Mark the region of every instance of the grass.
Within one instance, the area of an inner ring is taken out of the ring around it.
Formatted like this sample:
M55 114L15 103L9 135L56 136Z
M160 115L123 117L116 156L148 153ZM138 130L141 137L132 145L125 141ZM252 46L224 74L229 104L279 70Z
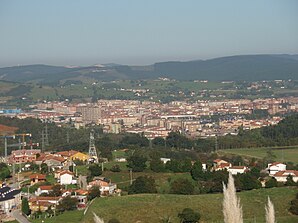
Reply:
M171 217L173 223L178 223L179 221L177 214L187 207L189 207L201 213L201 222L223 222L223 216L221 210L223 195L219 194L189 195L191 196L181 195L176 195L146 194L142 194L140 195L135 195L119 197L98 198L92 204L82 222L87 223L93 222L93 212L107 221L112 218L116 218L124 222L141 222L143 223L160 222L160 219L167 216ZM269 195L275 206L277 221L281 223L298 222L298 216L291 216L287 210L290 202L298 191L297 188L288 188L284 187L282 188L262 189L249 191L238 193L241 199L241 202L243 206L245 222L265 222L265 204Z
M268 148L251 148L247 149L234 149L220 150L220 153L226 153L238 155L243 156L253 157L261 159L265 158L267 155ZM295 148L286 148L282 149L280 148L272 149L273 154L276 156L276 161L283 162L281 161L288 162L298 163L298 147L293 147ZM282 158L282 157L284 157L283 161Z
M67 211L62 214L61 214L56 217L49 218L43 219L38 219L30 220L33 223L41 223L42 221L43 220L44 222L45 223L78 223L82 221L83 215L83 211Z
M144 172L133 172L133 179L136 179L137 177L146 175L151 177L156 180L155 181L157 186L157 191L160 193L168 193L170 188L170 183L174 180L178 178L186 178L190 180L191 181L193 181L190 174L188 173L164 173ZM130 184L130 173L127 171L117 172L105 171L102 176L109 178L112 182L117 184L117 186L121 189L128 187Z

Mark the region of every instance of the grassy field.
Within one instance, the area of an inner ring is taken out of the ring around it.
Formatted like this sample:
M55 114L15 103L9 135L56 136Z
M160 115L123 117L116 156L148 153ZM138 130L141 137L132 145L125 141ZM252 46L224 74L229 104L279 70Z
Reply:
M186 178L190 180L191 181L193 181L190 174L188 173L174 173L176 174L170 173L164 173L144 172L134 172L133 175L133 179L136 179L137 177L146 175L151 177L156 180L155 181L157 186L158 193L165 193L169 192L170 187L170 183L174 180L178 178ZM106 171L101 175L111 179L112 182L117 183L118 187L120 188L124 188L129 186L130 184L130 174L127 170L127 172L116 172Z
M267 155L268 148L255 148L257 149L252 148L248 148L246 149L232 149L222 150L218 151L222 154L226 154L224 153L239 155L244 156L253 157L261 159L265 158ZM281 161L288 162L298 163L298 147L293 147L295 148L290 148L280 149L282 148L274 149L272 150L274 155L276 156L276 161L283 162ZM284 159L281 158L284 157Z
M180 222L176 215L183 210L183 208L189 207L200 212L201 214L201 222L222 222L223 216L221 210L223 194L211 194L187 196L181 195L141 194L143 195L136 195L119 197L105 198L99 198L93 202L83 219L82 222L87 223L93 222L93 212L107 221L112 218L116 218L124 222L140 222L144 223L159 222L163 217L170 216L173 223ZM298 191L297 188L287 188L260 189L238 193L241 199L241 202L243 206L245 222L265 222L265 211L264 207L269 195L275 206L277 221L281 223L291 223L298 222L298 216L291 216L287 210L290 202Z
M41 223L42 221L43 220L44 222L45 223L77 223L82 222L83 215L83 211L69 211L55 217L46 219L40 219L30 220L33 223Z
M221 194L187 195L177 195L143 194L140 195L134 195L119 197L96 198L84 216L82 211L70 211L53 218L32 220L33 223L40 223L43 219L45 223L68 223L72 222L93 223L93 212L102 218L107 222L110 218L115 218L119 219L121 223L135 223L133 222L144 223L161 222L161 219L169 216L173 223L178 223L179 221L177 214L187 207L189 207L201 213L201 222L223 223L223 216L221 211L223 195ZM281 188L261 189L237 193L240 198L244 213L245 223L251 223L256 222L261 223L265 222L265 205L269 195L275 207L277 222L282 223L294 223L298 222L298 216L291 215L287 210L289 207L289 203L295 196L298 191L298 188L288 188L285 187Z

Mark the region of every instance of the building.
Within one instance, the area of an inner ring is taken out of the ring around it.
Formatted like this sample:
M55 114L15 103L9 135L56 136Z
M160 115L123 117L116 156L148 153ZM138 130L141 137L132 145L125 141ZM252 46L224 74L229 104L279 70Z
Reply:
M16 208L20 205L21 201L20 190L13 189L7 186L5 186L0 188L0 211L6 214L10 212L11 210Z
M32 212L36 212L39 211L44 212L48 210L50 207L53 211L62 199L62 197L33 197L29 199L29 207Z
M94 181L89 182L88 186L86 187L89 189L94 186L98 186L100 189L101 195L111 195L115 193L117 188L117 185L113 183L108 179L103 177L98 177L93 180Z
M79 152L76 153L71 156L70 155L70 160L78 160L85 161L89 160L90 156L89 158L89 155Z
M37 154L40 154L41 152L41 150L35 149L29 150L24 149L20 150L13 150L9 158L9 162L12 163L21 163L34 162L36 159Z
M77 107L77 112L81 113L82 115L82 121L85 123L98 123L101 116L101 111L100 107L93 105L89 105L87 106L83 106Z
M59 181L61 185L65 185L76 184L77 182L74 178L74 173L73 173L70 171L66 170L59 173Z
M51 185L43 185L39 187L38 187L37 191L35 193L36 196L40 196L42 194L49 194L52 190L53 192L53 186Z
M211 168L215 171L217 171L226 169L226 170L230 168L232 165L232 164L224 160L220 159L217 159L213 161L213 168Z
M248 171L249 170L248 167L244 166L233 166L228 168L228 172L229 172L233 175L242 174Z
M287 177L290 176L292 176L294 182L298 182L298 171L296 170L283 170L285 171L280 171L276 172L273 176L277 181L277 182L281 182L285 183L287 181Z
M46 182L46 175L40 174L33 174L29 176L31 183L30 182L31 186L37 183L44 182Z
M274 176L277 172L281 171L285 171L286 169L286 164L284 164L279 162L275 162L273 163L269 163L268 166L267 170L270 176Z

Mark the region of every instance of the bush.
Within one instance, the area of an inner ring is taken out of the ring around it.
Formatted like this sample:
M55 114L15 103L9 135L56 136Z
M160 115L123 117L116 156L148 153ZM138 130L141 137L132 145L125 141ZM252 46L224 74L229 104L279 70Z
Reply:
M290 212L295 215L298 215L298 193L297 193L296 197L297 198L291 201L291 205L289 209Z
M195 223L199 222L200 217L201 217L199 213L198 212L194 212L191 208L185 208L182 212L178 214L178 217L181 219L181 223Z
M155 181L152 177L144 176L140 176L135 180L129 188L129 194L147 193L156 193L157 191Z
M189 195L194 193L194 187L192 183L187 179L179 178L171 183L170 193L176 194L180 194Z
M117 164L116 164L112 166L110 170L113 172L120 172L121 170L120 166Z
M275 178L271 178L265 183L265 187L268 188L277 187L278 186L277 181Z

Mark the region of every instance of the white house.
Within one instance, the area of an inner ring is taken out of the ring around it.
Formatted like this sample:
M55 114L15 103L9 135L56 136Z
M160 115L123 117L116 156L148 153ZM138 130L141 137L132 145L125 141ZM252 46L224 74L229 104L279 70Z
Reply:
M35 193L36 196L40 196L42 194L49 194L52 190L52 186L50 185L42 185L41 187L40 185Z
M103 177L98 177L96 178L88 184L87 189L89 189L94 186L98 186L102 195L111 195L115 193L117 188L117 185L113 183L108 179Z
M242 174L248 171L248 167L244 166L234 166L230 167L227 169L228 171L229 172L233 175Z
M280 171L274 174L273 176L277 181L278 182L286 182L287 180L287 178L290 174L292 177L294 182L298 182L298 171L294 170L283 170L285 171Z
M269 163L268 166L267 170L270 176L272 176L276 174L277 172L281 171L285 171L286 169L286 165L282 163L278 162L273 162L275 163Z
M160 158L161 161L165 164L170 161L172 160L169 158Z
M76 180L74 178L74 174L70 171L67 170L65 171L60 172L59 176L60 184L63 185L76 184Z

